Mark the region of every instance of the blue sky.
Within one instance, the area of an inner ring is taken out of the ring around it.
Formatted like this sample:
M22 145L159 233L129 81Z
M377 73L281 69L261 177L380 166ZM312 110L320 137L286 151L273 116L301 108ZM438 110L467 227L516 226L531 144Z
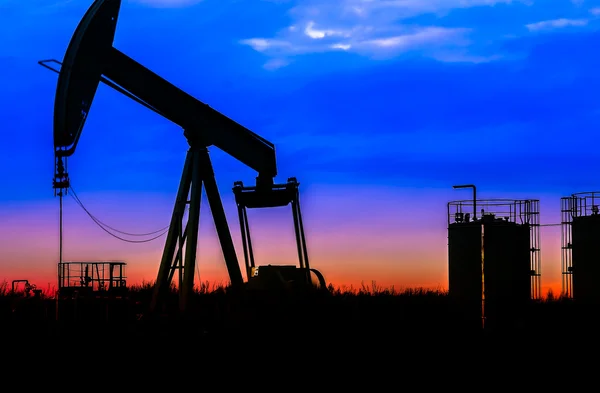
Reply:
M280 181L297 175L306 190L338 187L346 199L356 189L378 189L397 194L399 199L428 192L443 211L447 198L456 196L451 184L474 183L490 197L512 195L551 198L547 210L557 208L559 196L600 188L596 164L600 132L599 76L600 1L388 0L233 1L229 0L123 0L114 46L214 108L276 144ZM92 1L4 0L0 4L0 120L4 137L0 150L7 175L2 209L14 209L32 201L53 204L51 182L53 173L52 112L57 76L36 64L37 60L51 58L61 60L75 27ZM140 193L174 196L187 145L179 128L107 87L100 86L76 154L69 160L73 187L81 193ZM223 198L231 198L230 188L236 179L251 183L256 173L214 148L211 152Z
M114 46L185 90L277 144L280 172L283 178L292 173L311 182L393 182L418 187L424 184L443 186L454 179L475 181L492 186L502 180L507 187L530 187L534 190L588 186L597 138L592 130L599 120L594 96L599 58L593 48L599 33L600 3L587 1L359 1L212 1L124 0ZM1 116L9 137L2 156L38 180L52 172L50 139L53 96L56 76L35 64L41 58L61 59L73 30L91 1L9 1L0 6L0 35L4 37L0 62L3 84ZM105 87L100 89L87 127L103 131L84 131L78 162L96 161L93 149L106 150L107 144L90 145L104 134L120 154L102 163L110 169L135 162L136 154L151 158L144 160L145 175L158 176L164 166L182 162L179 151L186 146L176 127ZM227 157L214 159L244 178L253 174ZM38 182L21 179L18 199L28 196ZM529 176L516 176L517 165L533 168ZM22 151L41 158L23 164ZM136 187L130 178L123 186ZM14 192L0 198L15 198Z

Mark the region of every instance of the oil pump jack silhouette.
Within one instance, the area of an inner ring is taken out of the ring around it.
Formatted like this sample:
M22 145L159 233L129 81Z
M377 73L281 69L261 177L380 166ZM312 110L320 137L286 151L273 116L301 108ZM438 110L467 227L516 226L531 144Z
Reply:
M179 272L179 310L187 311L193 291L201 195L204 186L232 286L237 289L245 287L233 242L217 186L208 150L208 146L215 146L258 172L255 186L245 188L241 182L236 182L234 189L240 217L248 282L259 283L258 287L269 290L273 271L283 282L296 281L311 287L326 288L325 281L319 272L309 267L298 199L298 183L295 178L289 178L287 184L273 184L277 172L275 149L273 144L183 91L112 46L122 0L95 0L81 20L72 37L62 62L55 60L43 60L38 63L59 74L55 98L54 125L55 172L53 186L56 195L63 196L71 186L67 170L67 158L74 154L98 86L102 82L183 128L189 146L152 298L149 313L160 312L175 273ZM288 266L268 266L261 270L255 267L248 230L246 208L283 206L292 203L300 263L299 269L292 269ZM60 64L60 70L50 67L50 63ZM188 204L189 210L186 221L183 215Z

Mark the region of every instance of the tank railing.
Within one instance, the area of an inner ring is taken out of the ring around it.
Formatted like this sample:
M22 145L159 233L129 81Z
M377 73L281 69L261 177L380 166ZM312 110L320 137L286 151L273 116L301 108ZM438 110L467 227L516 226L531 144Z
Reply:
M485 219L485 215L492 214L498 219L505 219L511 222L519 224L528 224L530 227L530 249L531 291L530 295L532 299L541 299L541 256L539 199L486 199L476 201L477 207L481 209L481 214L478 218L478 221ZM468 214L472 211L473 204L473 200L457 200L448 203L448 224L459 222L457 218L464 220Z
M569 202L572 216L576 217L581 216L595 215L600 213L600 192L582 192L573 194L569 197L563 197L562 199Z
M503 199L488 199L484 200L477 200L477 206L481 208L481 214L478 219L482 219L484 215L491 214L500 219L504 218L511 222L526 224L539 224L539 200L533 199L525 200ZM472 209L473 205L473 200L456 200L448 203L448 224L456 222L458 217L465 219Z

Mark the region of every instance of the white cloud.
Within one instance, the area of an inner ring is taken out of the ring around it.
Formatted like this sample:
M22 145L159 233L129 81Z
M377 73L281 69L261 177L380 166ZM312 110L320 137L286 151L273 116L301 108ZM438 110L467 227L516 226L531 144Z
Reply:
M347 44L335 43L337 44L332 44L330 47L333 49L349 50L352 46L348 44Z
M352 33L341 30L325 29L327 30L319 30L314 28L316 22L310 21L306 25L305 30L304 28L304 33L311 38L316 39L321 39L326 37L333 36L349 37Z
M286 47L291 48L292 46L289 42L281 40L260 38L254 38L250 39L246 39L241 41L242 44L249 45L255 50L260 52L264 52L270 49L284 48Z
M388 57L411 50L426 50L432 48L462 46L469 42L463 37L469 32L469 29L434 27L404 27L381 29L356 29L351 33L341 33L322 36L315 38L306 34L302 37L298 36L288 36L284 39L273 39L257 38L242 40L242 44L251 46L254 50L277 57L287 53L297 55L307 53L315 53L331 51L350 51L365 55L379 57ZM340 42L339 36L347 37ZM337 38L332 40L328 38Z
M528 24L525 26L531 31L535 31L551 29L568 27L577 26L583 26L587 25L588 21L584 19L572 19L560 18L562 19L549 20Z
M250 38L240 42L268 56L276 58L291 54L316 53L330 51L346 51L373 57L391 57L409 50L421 52L435 59L434 52L443 48L461 47L461 59L477 58L479 57L465 55L463 48L471 42L466 39L469 29L443 27L432 25L425 26L407 25L402 24L403 19L423 14L445 12L454 9L529 1L527 0L335 0L302 0L298 5L290 9L289 13L293 20L291 25L277 32L270 38ZM448 54L437 58L451 58Z
M396 48L407 49L418 45L422 45L434 42L438 43L451 37L455 37L460 34L467 31L464 29L453 29L437 27L426 27L409 34L400 35L364 41L362 44L375 46L381 48Z
M593 15L598 16L600 16L600 7L596 7L598 8L594 8L590 9L590 13Z
M146 5L151 7L162 8L175 8L191 6L199 3L204 0L129 0L129 1Z

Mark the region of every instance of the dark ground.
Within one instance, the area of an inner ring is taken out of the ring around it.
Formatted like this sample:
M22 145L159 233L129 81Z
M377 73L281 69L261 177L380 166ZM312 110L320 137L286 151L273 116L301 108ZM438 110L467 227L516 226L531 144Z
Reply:
M531 302L520 320L508 328L494 330L468 326L457 318L457 313L444 292L410 291L401 294L335 293L330 296L319 295L240 298L222 291L195 295L193 312L186 318L173 316L151 319L144 312L150 292L132 291L127 300L113 300L109 307L108 321L106 303L85 304L80 299L76 319L73 301L61 303L62 320L55 321L55 300L0 296L3 352L16 361L11 365L21 374L25 369L18 365L28 364L30 372L37 363L46 372L83 370L73 377L87 380L100 371L118 376L129 388L143 382L156 390L168 380L175 384L188 380L207 390L212 382L222 385L278 387L286 380L283 390L299 390L301 384L330 386L328 389L379 390L393 386L431 390L438 387L456 386L481 391L481 383L487 384L483 391L498 391L501 384L531 386L538 389L548 383L555 389L564 378L565 371L570 375L583 367L591 367L593 377L598 351L596 308L579 306L568 298ZM177 298L172 297L170 307L175 309ZM580 378L572 381L569 386L584 380Z

